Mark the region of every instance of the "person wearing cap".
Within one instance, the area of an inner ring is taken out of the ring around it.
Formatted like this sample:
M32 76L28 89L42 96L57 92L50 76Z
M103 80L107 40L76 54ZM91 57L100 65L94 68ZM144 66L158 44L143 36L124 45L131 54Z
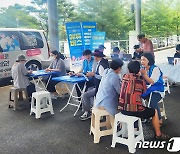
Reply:
M142 47L140 48L142 52L147 53L145 52L150 53L154 56L153 46L152 41L146 38L145 35L146 34L139 34L137 37L138 41L141 43Z
M113 59L111 63L110 64L110 69L106 69L103 74L98 90L97 95L96 93L96 98L94 102L94 107L101 108L99 109L106 110L110 115L114 116L117 113L118 109L118 99L120 91L121 85L121 81L118 74L119 74L123 65L123 61L121 59L117 58L118 59Z
M133 47L135 51L134 50L133 57L132 59L139 60L141 59L141 56L143 52L141 50L139 45L134 45L134 47Z
M123 54L126 54L122 51L119 51L121 50L117 47L114 47L113 50L113 54L117 54L121 60L123 58Z
M99 45L98 49L100 50L98 51L104 52L104 48L105 50L106 48L102 43L101 45Z
M24 55L19 55L17 58L16 63L12 66L12 70L11 70L12 72L13 84L15 88L26 88L27 90L28 96L31 97L33 92L35 92L35 85L29 82L29 80L27 76L28 74L32 73L32 70L28 71L25 66L26 59Z
M180 58L180 44L177 44L176 47L176 53L174 54L174 58Z
M97 62L97 66L95 70L94 78L94 82L95 86L94 88L84 93L82 97L82 110L85 112L81 115L83 116L80 116L80 120L86 120L90 118L91 118L91 112L90 114L91 104L92 104L91 101L96 95L102 76L103 73L105 69L109 68L109 64L108 60L103 58L104 57L106 56L98 49L95 49L94 54L93 53L95 62Z
M147 89L147 87L145 81L144 82L142 75L141 77L139 73L140 69L140 63L137 61L131 61L128 65L128 67L129 73L124 75L122 79L121 89L120 92L119 103L118 108L122 114L130 116L135 116L143 119L147 119L152 118L152 123L154 127L155 131L155 139L160 139L165 140L169 138L169 136L162 133L160 129L158 114L157 110L153 108L145 107L143 104L141 96ZM137 123L135 123L135 128L138 128Z

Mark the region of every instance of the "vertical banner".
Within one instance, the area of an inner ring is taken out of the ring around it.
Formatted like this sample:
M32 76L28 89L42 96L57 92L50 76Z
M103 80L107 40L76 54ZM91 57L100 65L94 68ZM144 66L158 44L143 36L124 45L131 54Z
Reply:
M66 29L68 40L69 47L71 60L72 66L75 67L81 66L83 58L82 53L84 48L83 47L83 40L81 24L80 22L70 22L66 23Z
M91 48L89 48L93 51L99 47L99 45L103 44L104 46L105 38L105 32L92 32L91 44Z
M95 32L96 30L96 22L82 22L82 26L83 38L83 43L84 49L90 49L91 42L92 32Z

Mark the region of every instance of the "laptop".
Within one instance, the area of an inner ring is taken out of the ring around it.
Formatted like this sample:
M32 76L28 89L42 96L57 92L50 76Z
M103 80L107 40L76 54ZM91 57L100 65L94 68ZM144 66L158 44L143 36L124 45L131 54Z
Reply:
M111 54L111 58L112 60L115 59L119 58L119 55L117 54Z
M132 59L132 55L130 54L123 54L123 60L126 61L131 61Z
M167 57L168 61L169 64L174 65L174 57Z

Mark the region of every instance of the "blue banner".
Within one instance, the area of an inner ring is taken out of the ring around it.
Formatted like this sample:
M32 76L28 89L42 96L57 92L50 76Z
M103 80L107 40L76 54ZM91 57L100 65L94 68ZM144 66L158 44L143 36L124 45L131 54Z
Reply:
M92 32L95 32L96 30L96 22L82 22L82 27L83 37L83 41L84 49L90 49L91 41Z
M99 46L99 45L103 44L104 46L105 38L105 32L92 32L91 44L91 48L90 48L94 53L94 50L98 48Z
M76 65L81 65L81 63L80 63L83 57L82 56L83 48L84 50L83 43L83 38L81 24L80 22L70 22L66 23L66 29L68 40L69 47L71 60L72 61L72 65L78 66Z

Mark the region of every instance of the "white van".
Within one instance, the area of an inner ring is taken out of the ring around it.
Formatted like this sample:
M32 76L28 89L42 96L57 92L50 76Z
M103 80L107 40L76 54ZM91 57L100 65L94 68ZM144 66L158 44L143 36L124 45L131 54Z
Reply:
M41 69L42 66L40 61L48 59L49 53L47 41L44 34L43 30L30 29L10 28L0 28L0 79L11 77L11 70L12 66L15 62L18 55L23 54L25 55L27 60L26 64L25 64L28 69L34 70Z

